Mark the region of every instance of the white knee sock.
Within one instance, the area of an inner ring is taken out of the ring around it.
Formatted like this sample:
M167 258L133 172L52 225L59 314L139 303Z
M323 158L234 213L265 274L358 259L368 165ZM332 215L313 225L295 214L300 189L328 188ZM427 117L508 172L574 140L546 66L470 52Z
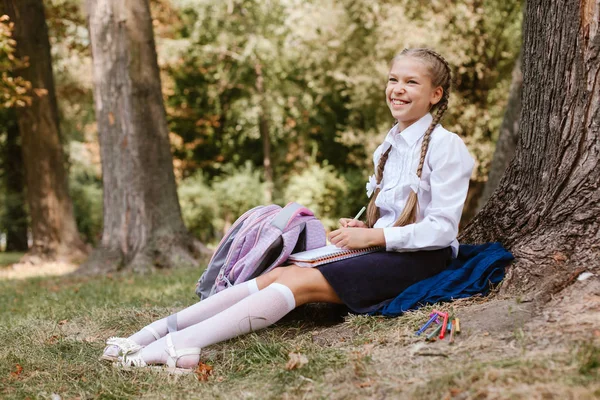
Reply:
M205 320L213 316L230 307L246 297L259 291L257 284L256 279L233 286L195 304L175 314L176 316L176 329L180 330ZM156 332L160 337L164 337L168 332L168 316L152 323L147 326L148 329L143 329L130 336L129 339L140 345L145 346L157 340L152 331ZM104 354L117 356L118 352L118 348L108 348Z
M202 348L234 337L264 328L276 322L296 307L293 293L287 286L277 283L273 283L264 289L250 296L210 318L182 330L171 334L175 348L179 350L194 347ZM164 364L166 360L166 338L161 339L149 345L142 350L142 355L145 361L150 364ZM199 362L197 356L185 356L177 365L189 369Z

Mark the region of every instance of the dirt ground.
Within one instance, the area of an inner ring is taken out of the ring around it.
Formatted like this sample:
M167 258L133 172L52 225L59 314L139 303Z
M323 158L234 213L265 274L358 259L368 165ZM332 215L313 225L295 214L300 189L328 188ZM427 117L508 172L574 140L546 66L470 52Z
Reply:
M600 358L600 279L596 275L584 281L577 281L547 303L542 305L511 299L490 298L468 299L454 303L456 314L461 320L461 332L452 346L445 340L427 342L405 329L400 328L396 331L384 331L381 335L373 334L359 356L369 360L364 366L364 373L356 373L357 363L353 367L356 378L353 386L348 387L346 393L336 393L336 398L354 398L356 389L361 391L361 398L438 398L440 392L445 393L444 399L600 399L600 382L597 378ZM339 346L356 339L357 333L344 324L326 328L314 334L314 340L326 345ZM342 380L350 371L340 371L330 381Z
M57 276L68 274L77 270L78 265L64 262L55 262L51 263L36 264L28 263L19 263L6 266L0 268L0 279L24 279L36 277Z

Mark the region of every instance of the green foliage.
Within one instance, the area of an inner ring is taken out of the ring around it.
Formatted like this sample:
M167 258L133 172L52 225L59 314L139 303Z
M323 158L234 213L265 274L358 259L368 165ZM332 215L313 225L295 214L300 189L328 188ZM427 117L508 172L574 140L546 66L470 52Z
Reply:
M103 217L103 190L99 166L94 163L96 157L97 145L96 145L75 140L71 140L68 153L70 157L69 191L73 204L75 218L78 229L85 241L92 244L96 244L100 239L102 233Z
M236 170L232 168L225 168L230 173L216 179L212 185L214 192L214 199L219 205L220 209L220 213L226 225L231 222L240 215L249 209L265 202L265 188L260 178L261 172L253 167L249 162L243 167Z
M239 166L249 159L258 167L262 162L257 120L261 112L269 116L271 140L275 145L273 163L279 175L285 177L307 166L314 151L318 162L326 161L337 168L350 164L362 168L372 168L368 160L372 151L392 123L382 95L390 59L404 47L425 46L436 48L445 55L454 67L455 86L446 123L447 127L464 136L479 162L476 179L484 179L492 150L492 143L500 123L510 80L510 73L520 47L520 1L501 2L469 0L450 6L445 2L373 2L364 0L316 2L282 1L261 2L242 0L227 2L178 0L173 3L182 16L178 45L180 58L167 67L173 87L168 98L171 127L174 133L182 137L184 145L177 148L176 156L195 159L187 166L206 165L209 176L218 175L222 162L232 162ZM265 110L260 102L260 94L257 90L256 64L261 64L269 101ZM402 35L397 34L397 26L402 26Z
M227 174L219 177L208 183L205 177L200 172L181 181L178 187L178 193L184 221L187 228L203 242L212 242L220 239L225 230L242 214L249 209L259 205L265 204L265 187L260 178L260 171L254 168L250 163L238 169L230 165L223 167Z
M213 189L207 184L202 174L198 173L181 181L178 187L178 194L184 222L188 230L200 240L205 243L213 241L218 235L215 225L219 224L218 220L219 216L219 205L215 200Z
M320 166L316 164L312 164L297 175L292 176L284 191L283 196L286 201L295 201L311 209L327 228L331 229L338 225L336 215L339 215L340 207L344 202L347 197L348 191L345 179L341 178L334 168L330 165Z
M95 180L89 180L71 175L69 190L72 199L75 218L78 230L87 243L96 244L99 240L102 233L103 215L103 194L101 182Z
M19 77L14 77L12 73L15 69L27 67L27 62L14 56L16 43L12 36L12 32L14 28L14 24L9 20L8 16L0 14L0 107L9 108L15 106L24 106L31 103L31 99L28 92L31 87L31 83Z

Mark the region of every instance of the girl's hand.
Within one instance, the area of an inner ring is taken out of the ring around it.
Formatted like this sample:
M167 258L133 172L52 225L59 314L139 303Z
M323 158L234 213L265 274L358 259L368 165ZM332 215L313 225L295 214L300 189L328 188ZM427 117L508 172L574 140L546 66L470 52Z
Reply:
M383 229L359 228L340 228L340 229L333 231L329 234L329 239L331 243L340 248L347 249L360 249L377 246L385 246L385 238L383 233Z
M348 227L367 228L367 225L363 222L362 221L348 218L340 218L339 221L340 226L344 228Z

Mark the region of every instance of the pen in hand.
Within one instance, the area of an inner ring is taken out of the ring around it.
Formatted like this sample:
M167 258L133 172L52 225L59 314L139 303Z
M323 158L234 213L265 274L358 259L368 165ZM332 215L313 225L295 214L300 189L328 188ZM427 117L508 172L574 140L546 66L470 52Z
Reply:
M339 222L340 222L341 227L344 228L355 227L365 225L361 222L357 222L355 223L351 221L358 221L362 214L366 211L366 207L362 207L362 208L353 219L343 218L341 218Z
M364 212L366 209L367 208L363 206L361 209L353 219L356 220L358 220Z

